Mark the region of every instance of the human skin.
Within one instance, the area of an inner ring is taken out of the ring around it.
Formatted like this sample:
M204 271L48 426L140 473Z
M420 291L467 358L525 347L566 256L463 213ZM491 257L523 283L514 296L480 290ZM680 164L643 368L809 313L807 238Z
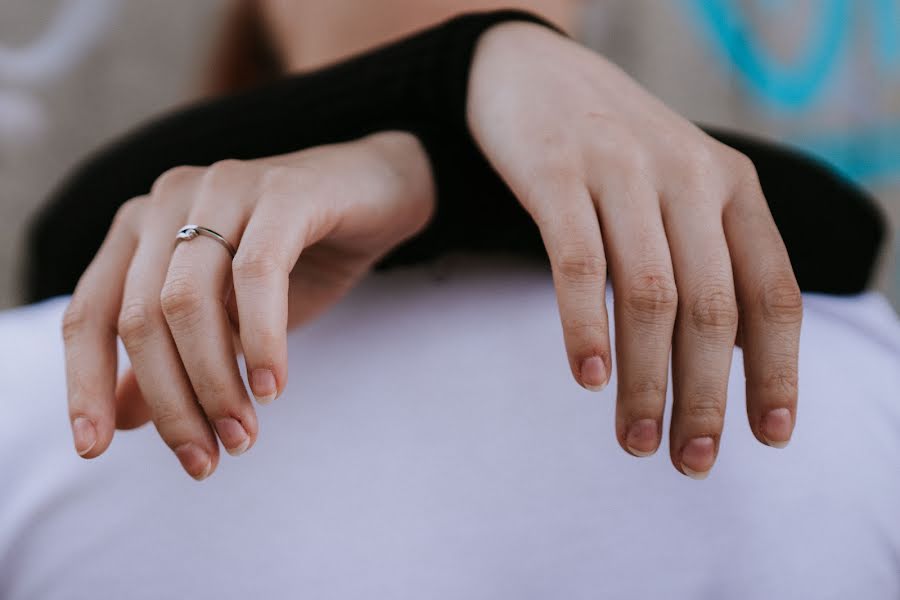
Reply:
M460 13L505 8L516 8L537 13L568 30L576 24L581 2L570 0L521 0L503 3L486 0L379 0L375 2L360 2L356 0L258 0L262 10L262 15L279 51L284 67L290 72L302 72L340 60L389 40L395 39Z
M786 252L767 207L754 168L747 158L715 141L660 102L604 58L547 29L527 23L506 23L490 29L479 41L472 67L467 113L469 126L481 149L537 223L550 258L570 367L577 382L591 390L607 384L613 366L604 291L608 276L616 299L617 438L624 449L637 457L655 453L660 442L671 351L674 404L669 453L676 470L703 479L713 466L721 437L731 356L740 325L751 430L763 444L782 448L790 438L796 414L798 350L802 303ZM71 415L77 448L84 457L98 456L109 445L114 423L132 425L151 418L190 474L201 479L215 468L215 432L229 451L245 451L256 437L255 411L243 391L232 356L223 350L225 309L202 299L222 297L225 278L199 287L177 276L180 248L166 276L164 254L130 267L129 280L152 282L135 295L126 280L124 298L100 316L85 307L98 304L98 290L119 286L127 264L115 264L102 249L97 259L111 264L93 269L79 285L66 320ZM284 62L294 72L316 67L440 19L461 8L447 3L320 3L303 0L261 0ZM286 386L286 307L303 294L292 278L305 262L288 261L276 250L285 242L275 234L267 245L253 245L253 260L247 260L241 226L233 223L221 225L242 243L232 268L240 334L252 391L258 399L270 400ZM111 392L109 366L97 367L97 338L88 336L92 326L116 332L115 317L135 369ZM219 346L187 346L185 323L212 319L220 325ZM202 180L230 178L233 187L251 190L255 171L232 161L200 176ZM423 152L407 138L387 161L426 162ZM172 220L168 228L138 227L156 232L155 248L170 247L172 233L182 224ZM576 9L571 3L547 3L549 12L570 25ZM172 205L170 179L170 173L154 189L155 205ZM175 399L165 385L167 372L181 372L183 385ZM315 30L325 22L334 34L317 42ZM360 42L354 23L373 23ZM249 310L242 296L270 311ZM420 192L407 208L430 201ZM156 352L142 351L148 340L156 340ZM473 10L492 8L487 2L466 5ZM156 275L139 277L142 268ZM181 361L178 355L204 358Z
M611 277L616 298L618 347L617 436L623 448L636 456L654 453L660 438L670 348L673 360L674 407L670 453L677 469L701 477L711 469L720 438L731 353L737 334L741 306L750 426L759 441L782 448L790 438L796 412L798 343L803 304L783 243L772 220L751 161L710 138L653 97L608 60L531 24L512 23L498 26L484 36L474 59L468 110L470 128L487 156L538 223L552 262L570 363L575 378L594 390L608 382L611 364L605 308L600 301L607 274ZM361 4L352 0L259 0L288 70L301 71L325 64L464 11L515 7L540 13L569 31L575 29L583 3L570 0L537 0L503 3L481 0L463 2L390 0Z
M160 176L147 196L133 199L121 207L100 250L78 283L64 320L68 390L76 448L83 457L97 457L109 444L114 428L132 428L151 420L190 476L202 480L212 473L218 461L216 434L229 454L240 455L254 444L257 432L256 413L245 391L234 355L242 349L248 364L265 364L265 369L251 368L251 383L261 404L270 402L287 383L285 331L315 317L345 294L382 255L423 229L434 209L434 195L427 157L415 137L404 132L381 132L356 141L251 161L222 161L207 167L177 167ZM203 237L173 246L173 233L186 223L211 224L225 239L241 240L233 260L219 244ZM116 386L116 334L121 338L133 364Z

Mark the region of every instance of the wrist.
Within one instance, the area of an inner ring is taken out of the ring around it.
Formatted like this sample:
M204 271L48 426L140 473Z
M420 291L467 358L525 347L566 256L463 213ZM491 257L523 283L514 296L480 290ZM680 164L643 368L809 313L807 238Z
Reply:
M411 236L422 231L431 219L436 209L436 190L429 157L419 139L413 134L403 131L385 131L370 135L364 140L380 167L380 176L386 187L387 193L397 199L401 199L410 207L409 222L412 229Z
M498 87L491 84L496 81L498 72L508 71L512 69L527 69L531 59L523 58L534 51L535 44L539 47L547 43L567 39L565 33L551 24L520 20L510 20L496 23L484 31L479 37L474 47L468 79L465 104L466 125L474 134L473 115L479 102L483 102L485 93Z

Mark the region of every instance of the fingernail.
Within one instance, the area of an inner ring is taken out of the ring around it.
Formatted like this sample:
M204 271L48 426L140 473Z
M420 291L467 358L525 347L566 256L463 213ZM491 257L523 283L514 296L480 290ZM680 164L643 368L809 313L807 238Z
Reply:
M629 429L626 438L626 446L629 452L634 455L640 457L650 456L656 452L658 445L658 429L657 422L651 419L642 419L633 423Z
M714 461L715 443L712 437L701 437L690 440L684 447L682 451L681 462L682 471L688 476L694 479L702 480L708 476Z
M584 387L592 391L600 391L605 387L608 382L608 374L604 361L599 357L594 356L586 359L582 362L580 372L582 384Z
M267 404L271 402L276 398L277 392L277 384L274 375L271 370L265 369L254 369L250 375L250 387L257 401L261 404Z
M189 441L175 449L176 455L187 473L196 480L200 481L208 477L212 469L212 463L209 454L197 445Z
M92 422L87 417L76 417L72 423L73 436L76 452L81 456L86 455L96 445L96 429Z
M783 448L788 445L792 432L792 419L790 411L785 408L778 408L769 412L764 416L760 426L760 431L767 444L776 448Z
M215 421L216 430L227 452L233 456L237 456L245 452L248 448L252 440L240 422L230 417L226 417Z

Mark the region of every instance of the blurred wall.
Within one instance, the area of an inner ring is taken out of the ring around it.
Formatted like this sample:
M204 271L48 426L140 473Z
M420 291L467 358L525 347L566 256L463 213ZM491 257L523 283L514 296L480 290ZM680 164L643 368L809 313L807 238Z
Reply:
M142 119L190 97L219 20L218 15L227 0L0 0L0 308L21 302L18 269L26 222L61 177L90 151Z
M900 310L900 246L896 233L900 227L900 0L591 0L583 37L589 45L606 54L679 112L695 120L757 133L807 149L874 193L888 218L891 233L879 267L877 285Z
M900 0L589 0L582 35L587 44L605 53L681 113L696 120L735 127L798 144L823 157L877 194L896 232L900 218ZM0 308L18 302L17 271L24 224L64 173L91 149L143 118L190 98L226 0L0 0ZM892 240L880 269L879 286L900 307L897 240Z

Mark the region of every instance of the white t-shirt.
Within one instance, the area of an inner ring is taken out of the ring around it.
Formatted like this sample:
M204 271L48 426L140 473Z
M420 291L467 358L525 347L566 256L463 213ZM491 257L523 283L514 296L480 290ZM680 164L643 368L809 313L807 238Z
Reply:
M567 367L552 282L539 267L503 264L476 268L458 263L440 275L424 268L371 276L329 313L290 336L290 388L274 405L259 407L260 431L257 446L239 459L223 454L218 471L206 482L191 481L151 427L119 433L105 456L90 462L73 452L67 419L59 321L65 298L0 314L0 597L10 600L210 598L218 600L256 598L468 600L637 598L694 599L895 599L900 598L900 324L888 304L876 293L844 298L805 294L799 414L793 442L781 451L757 443L747 427L740 350L735 350L721 453L709 480L695 482L674 471L665 448L652 458L634 459L619 449L613 435L615 381L599 395L576 386Z

